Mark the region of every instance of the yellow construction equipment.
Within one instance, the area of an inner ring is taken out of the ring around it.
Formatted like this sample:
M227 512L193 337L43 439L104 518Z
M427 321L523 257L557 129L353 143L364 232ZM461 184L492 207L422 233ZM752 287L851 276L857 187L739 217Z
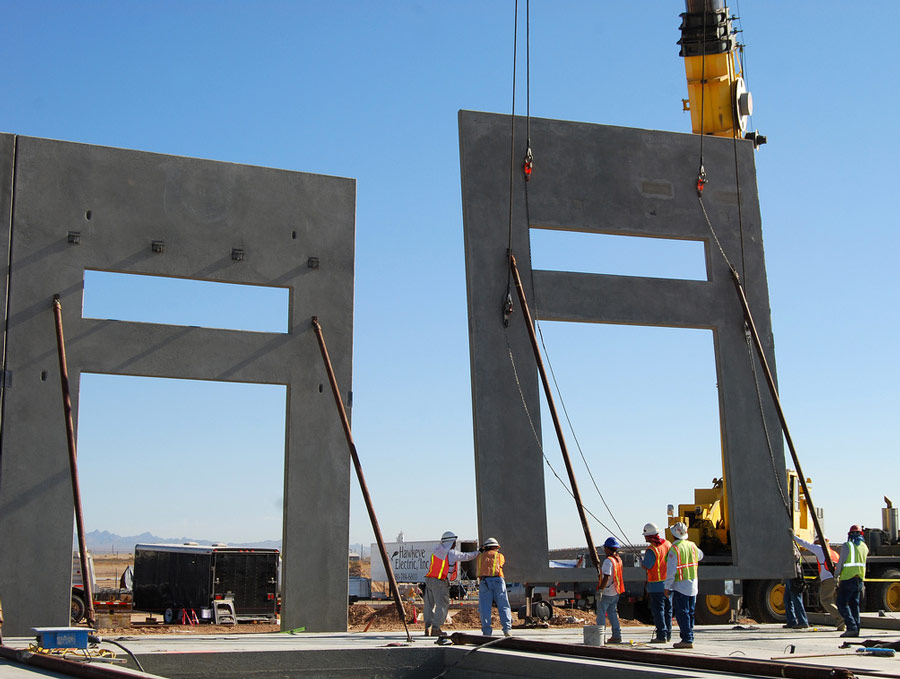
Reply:
M680 56L684 57L689 99L682 99L684 110L691 112L692 130L696 134L741 138L745 133L748 119L752 112L752 98L745 86L740 51L732 21L723 0L685 0L686 12L682 14L681 37L678 43L681 47Z

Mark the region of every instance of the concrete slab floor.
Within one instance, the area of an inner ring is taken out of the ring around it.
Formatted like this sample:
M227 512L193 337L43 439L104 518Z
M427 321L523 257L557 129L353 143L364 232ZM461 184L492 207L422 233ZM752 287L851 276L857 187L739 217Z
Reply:
M114 638L138 656L147 671L166 677L250 677L254 676L305 677L316 676L339 677L470 677L495 676L548 677L559 676L610 677L631 674L642 677L662 676L694 677L723 676L700 670L594 659L581 659L488 648L472 652L474 646L436 646L433 640L417 635L409 645L403 632L392 633L322 633L242 635L193 635L123 636ZM867 656L855 653L856 646L841 650L843 641L860 642L865 640L892 641L900 640L900 621L880 619L882 624L893 625L896 629L864 629L859 639L844 639L832 626L812 627L807 630L788 630L779 625L739 626L700 626L696 630L693 650L675 650L670 646L647 644L653 633L650 627L623 627L624 649L712 657L769 660L828 668L847 668L857 675L900 677L900 655L893 658ZM514 638L584 646L582 629L515 630ZM49 676L0 662L0 677ZM5 646L25 649L31 638L4 638Z

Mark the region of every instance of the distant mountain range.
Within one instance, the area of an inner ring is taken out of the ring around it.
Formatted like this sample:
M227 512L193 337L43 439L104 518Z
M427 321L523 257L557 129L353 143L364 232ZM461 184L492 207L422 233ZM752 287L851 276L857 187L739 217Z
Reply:
M214 541L203 539L184 537L175 538L160 537L147 532L138 535L122 536L106 531L93 530L85 534L85 539L88 550L97 554L124 553L133 553L135 545L140 543L161 544L182 544L186 542L195 542L200 545L211 545ZM251 543L226 543L232 547L266 549L282 549L282 540L265 540ZM367 557L370 550L368 546L360 544L353 544L348 547L353 552L359 554L363 557Z
M185 537L174 538L157 536L147 532L138 535L122 536L105 531L94 530L85 534L85 539L88 549L95 553L133 552L136 544L143 543L168 544L182 544L186 542L195 542L200 545L211 545L214 541L202 539ZM281 549L282 545L280 540L266 540L250 543L226 543L230 546L246 548L270 548Z

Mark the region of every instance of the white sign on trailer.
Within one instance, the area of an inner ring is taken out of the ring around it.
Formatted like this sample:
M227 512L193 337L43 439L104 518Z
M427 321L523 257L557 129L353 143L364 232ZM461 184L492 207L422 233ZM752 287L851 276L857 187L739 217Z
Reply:
M438 541L418 541L416 542L401 542L385 543L385 548L393 569L395 578L398 583L416 583L423 582L427 571L432 550ZM377 544L373 543L371 549L371 580L376 581L388 581L387 570L382 560Z

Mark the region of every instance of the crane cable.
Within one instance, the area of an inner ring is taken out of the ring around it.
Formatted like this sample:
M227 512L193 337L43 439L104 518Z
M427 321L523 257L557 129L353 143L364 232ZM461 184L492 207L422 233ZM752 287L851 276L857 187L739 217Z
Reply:
M513 169L515 150L515 116L517 65L518 10L518 0L515 0L514 9L513 50L512 85L512 98L510 122L510 166L509 189L508 220L508 252L512 247L513 202L514 194L514 173ZM504 328L508 327L510 317L514 309L512 298L512 270L508 267L506 293L503 302L503 324Z
M703 126L704 120L703 115L705 92L706 20L707 16L704 11L701 56L701 92L699 169L697 183L697 198L706 223L717 247L733 278L740 285L741 278L724 249L713 226L703 201L703 190L709 181L704 167L703 144L705 135ZM791 515L790 503L786 496L776 464L770 433L766 421L764 404L760 387L752 345L750 328L745 319L744 331L750 366L754 381L758 407L774 476L782 502L790 519ZM739 112L735 111L735 120L732 126L733 158L734 162L737 199L739 235L742 271L746 271L741 185L738 160L737 133L738 125L737 116ZM742 77L745 77L742 57L741 64ZM743 56L743 45L740 52Z
M791 517L791 506L785 492L775 459L771 438L765 415L765 408L759 382L759 378L753 351L750 327L745 320L744 327L745 341L747 346L748 358L751 370L753 376L758 408L773 472L781 499L787 513ZM746 275L746 250L744 240L744 231L742 217L742 196L738 156L737 137L738 125L733 125L732 130L733 156L738 209L738 219L741 259L741 269ZM744 44L739 44L741 72L745 85L748 81L744 57ZM740 5L737 1L737 15L736 20L740 21ZM725 258L734 276L734 266ZM724 251L719 243L720 249L724 257ZM744 32L742 27L736 32ZM709 219L704 208L704 215Z
M582 507L597 523L611 534L621 536L623 543L627 545L631 543L601 492L571 422L552 364L538 317L536 295L532 278L532 298L535 311L535 321L557 394L563 409L569 428L594 487L604 506L618 529L618 533L607 525L582 503ZM528 183L532 175L534 159L531 144L530 97L530 0L526 0L526 149L521 168L525 179L524 188L524 201L526 224L530 227L530 204L528 192ZM516 0L514 12L515 25L513 45L513 74L511 128L510 168L508 225L508 252L512 252L512 235L515 164L515 109L518 14L518 0ZM522 404L535 440L548 467L570 496L576 496L556 471L545 452L523 392L508 335L505 332L508 353ZM512 283L512 270L508 267L507 289L503 307L503 324L506 329L513 310L511 291ZM530 237L528 241L529 267L531 271L532 253Z

